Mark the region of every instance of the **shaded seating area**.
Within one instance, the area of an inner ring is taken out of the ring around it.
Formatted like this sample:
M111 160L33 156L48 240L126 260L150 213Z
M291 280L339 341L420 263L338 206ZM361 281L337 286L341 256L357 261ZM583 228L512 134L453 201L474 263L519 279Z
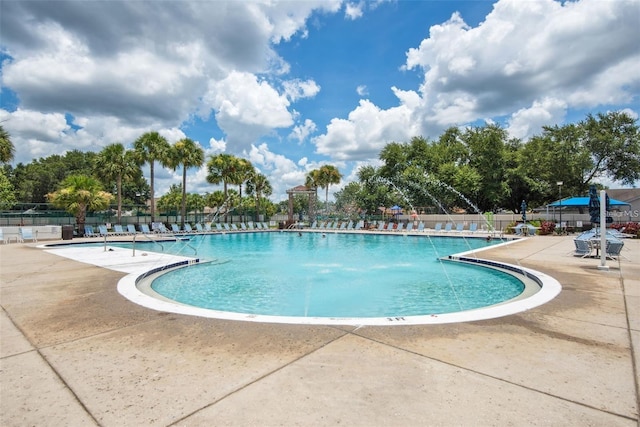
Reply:
M589 257L599 257L601 249L601 236L598 230L592 229L581 234L574 239L575 249L574 256L580 256L584 258ZM621 252L624 246L624 241L619 238L612 230L606 230L606 244L605 251L607 258L615 259L621 256Z

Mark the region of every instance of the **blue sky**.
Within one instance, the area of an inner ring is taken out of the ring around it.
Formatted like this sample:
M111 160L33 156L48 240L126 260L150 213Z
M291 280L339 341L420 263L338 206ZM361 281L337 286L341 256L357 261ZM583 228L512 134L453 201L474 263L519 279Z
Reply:
M331 193L353 180L359 166L378 163L378 153L388 142L404 142L417 135L435 139L448 127L500 123L511 135L525 141L546 126L582 120L587 113L623 110L637 118L640 108L640 48L640 0L587 0L560 2L551 0L447 1L196 1L0 1L0 41L1 79L0 120L16 145L16 163L75 149L97 151L114 141L130 146L137 137L149 130L159 131L172 143L186 136L200 143L208 156L222 151L247 158L272 182L274 202L284 199L286 189L303 183L307 172L327 163L337 166L345 178ZM187 191L203 193L219 189L205 182L206 168L188 170ZM181 171L156 169L157 197L173 183L181 183Z

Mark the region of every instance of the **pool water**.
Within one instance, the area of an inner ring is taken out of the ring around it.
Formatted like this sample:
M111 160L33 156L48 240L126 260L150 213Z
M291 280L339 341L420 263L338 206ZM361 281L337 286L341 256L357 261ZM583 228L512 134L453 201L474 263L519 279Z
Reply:
M168 298L189 305L215 310L249 314L306 317L363 317L414 316L455 312L493 305L518 296L524 290L524 284L514 276L494 269L438 260L445 256L494 244L483 239L369 234L273 233L229 233L193 236L188 242L164 243L164 251L193 256L195 249L199 258L212 261L174 270L160 276L152 282L152 290ZM139 249L158 250L157 245L138 245Z

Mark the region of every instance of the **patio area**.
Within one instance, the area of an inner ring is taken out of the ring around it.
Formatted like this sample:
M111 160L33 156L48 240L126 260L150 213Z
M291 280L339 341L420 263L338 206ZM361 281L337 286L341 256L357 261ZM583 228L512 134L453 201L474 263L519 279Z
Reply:
M640 347L640 240L626 239L622 258L607 262L610 271L598 271L599 260L574 257L574 236L536 236L508 246L487 250L482 257L535 269L555 277L564 287L560 295L543 306L508 317L468 323L414 326L315 326L254 323L201 318L157 312L133 304L117 293L116 284L126 273L53 255L31 243L0 245L1 346L0 351L0 426L72 426L330 425L375 426L459 425L638 426Z

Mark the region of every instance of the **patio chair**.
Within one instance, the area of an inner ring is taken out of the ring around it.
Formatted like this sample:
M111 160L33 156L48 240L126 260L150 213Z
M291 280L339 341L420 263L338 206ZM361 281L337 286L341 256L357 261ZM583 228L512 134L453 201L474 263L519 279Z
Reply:
M115 225L114 226L114 234L119 235L125 235L127 234L124 230L122 226L123 225L117 224Z
M222 232L223 230L222 225L220 223L216 223L216 231L218 231Z
M342 230L346 230L347 224L348 223L343 221L340 225L339 229Z
M100 225L98 226L99 230L99 235L103 237L106 236L108 236L113 234L115 233L109 233L107 228L106 225Z
M231 226L232 231L239 231L239 230L235 223L232 223Z
M589 240L575 239L574 240L574 241L576 249L574 253L574 256L580 256L583 258L588 257L591 255L593 248Z
M0 228L0 239L4 245L8 243L8 238L4 236L4 233L2 228Z
M85 231L84 234L85 237L98 237L98 234L95 233L92 225L85 225L84 228Z
M246 231L247 231L247 227L245 223L241 223L240 226L241 230Z
M230 227L228 223L223 223L223 228L224 226L225 231L231 231Z
M180 229L180 228L177 224L173 223L171 225L171 229L174 234L180 234L184 233L184 231Z
M420 221L417 228L417 231L422 232L425 230L425 226L423 222L421 221Z
M210 233L214 231L212 228L212 224L210 223L205 223L204 228L205 232Z
M152 234L152 233L150 229L148 224L141 224L140 226L142 234Z
M615 257L620 257L621 255L620 253L625 243L619 240L607 240L606 249L606 255L608 258L615 259Z
M254 224L251 220L250 222L249 220L248 225L249 230L253 230L255 229Z
M409 232L413 230L414 223L412 222L414 221L412 221L408 223L406 227L406 231Z
M404 223L400 222L399 224L398 222L396 229L393 231L402 232L404 228Z
M442 223L436 223L434 229L435 232L440 232L442 229Z
M313 221L313 222L310 227L312 229L316 229L317 227L317 221Z
M456 224L456 233L462 233L464 230L464 223L460 222Z
M19 232L19 238L22 243L26 240L30 240L33 242L37 242L37 238L34 234L32 228L30 228L20 227Z
M386 226L385 222L381 221L378 226L378 231L383 231L385 228L385 224Z
M469 232L473 234L474 233L477 231L478 224L476 223L471 223L469 228Z
M129 234L134 235L138 233L136 229L134 224L128 224L127 226L127 230Z
M451 232L453 223L447 223L445 226L445 230L443 231L447 232Z
M184 226L184 233L193 233L194 231L193 229L189 223L185 223Z
M265 222L262 222L262 225L264 230L268 230L270 229L269 225Z
M196 229L196 232L200 233L204 233L205 231L203 227L200 223L196 223L195 225Z
M262 230L262 224L259 222L255 222L255 224L254 224L256 229L261 230Z

